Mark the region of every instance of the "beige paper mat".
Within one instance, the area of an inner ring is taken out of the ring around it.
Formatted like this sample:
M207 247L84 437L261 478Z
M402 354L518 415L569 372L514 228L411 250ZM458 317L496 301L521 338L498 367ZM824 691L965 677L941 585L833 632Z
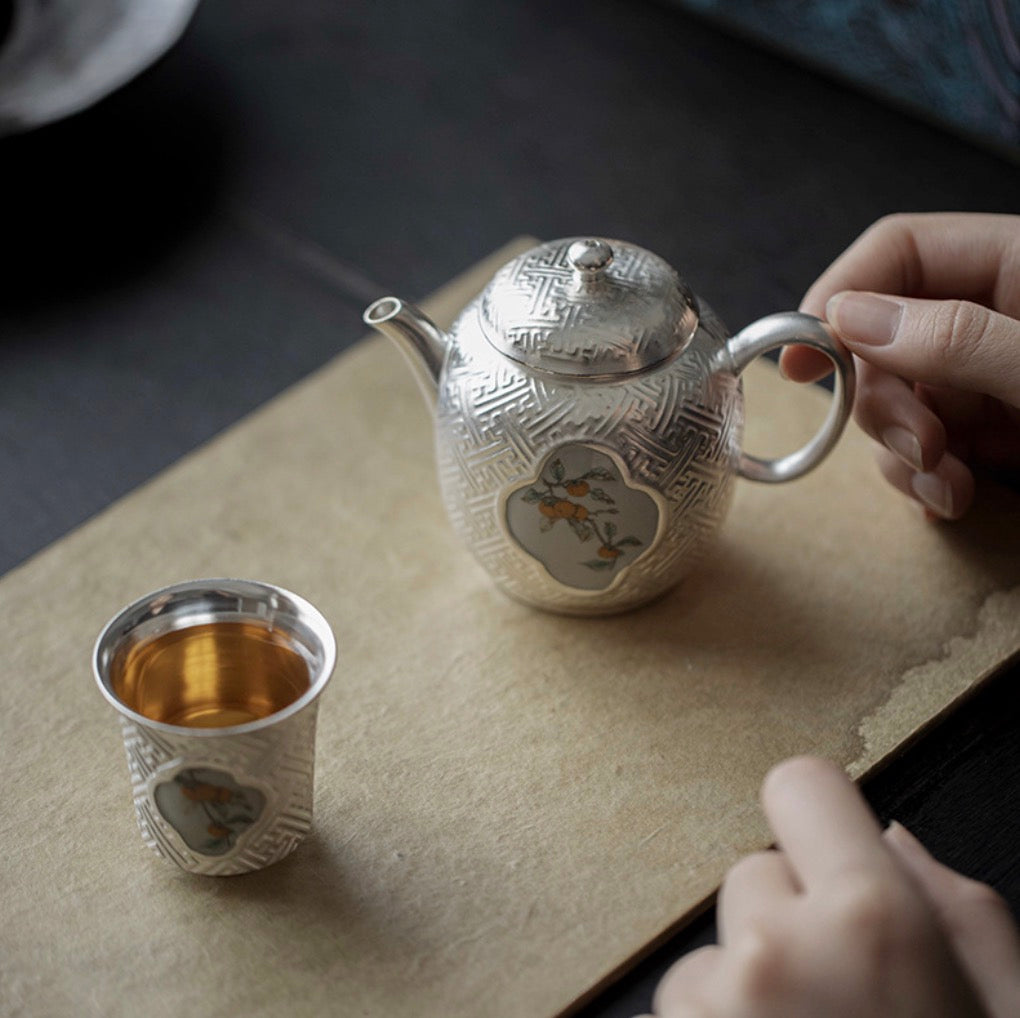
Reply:
M780 488L741 483L714 565L647 610L611 619L574 620L537 613L501 597L458 544L445 523L434 478L430 422L408 370L384 340L364 343L0 581L5 637L0 654L0 828L4 861L0 869L0 1012L9 1015L211 1015L544 1018L568 1008L704 904L735 857L768 841L755 801L761 775L773 761L800 751L826 754L859 776L884 758L1019 649L1020 498L991 492L981 512L959 527L928 526L877 477L866 441L853 427L835 454L808 478ZM274 580L309 597L335 625L342 656L320 716L315 832L292 858L261 874L220 880L183 875L145 850L135 827L117 723L91 684L88 653L100 625L123 603L166 582L213 574ZM751 450L775 453L794 447L822 416L827 396L780 382L770 366L754 366L748 377ZM513 250L507 249L455 282L430 303L435 316L446 321Z

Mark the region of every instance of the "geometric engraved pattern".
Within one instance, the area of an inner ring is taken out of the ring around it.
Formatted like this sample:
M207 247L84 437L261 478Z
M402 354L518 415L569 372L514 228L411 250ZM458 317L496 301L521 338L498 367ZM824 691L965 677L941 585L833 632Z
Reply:
M444 504L454 529L497 584L512 597L543 608L572 614L599 614L623 610L651 599L677 583L703 556L729 507L743 432L743 401L740 380L718 362L728 333L703 303L700 323L684 354L665 366L610 382L577 380L533 373L492 348L480 332L475 305L469 305L458 319L442 379L437 410L437 459ZM625 464L632 481L661 494L667 517L659 544L624 572L609 589L583 592L557 582L510 537L500 508L507 491L536 476L536 467L560 445L579 442L611 449Z
M634 245L610 241L614 256L605 274L582 279L568 256L574 238L542 244L501 268L479 299L480 322L489 341L512 358L533 367L544 367L572 374L613 374L636 370L659 362L687 342L697 323L693 295L667 262L652 253Z
M243 735L213 736L192 736L159 733L121 716L122 733L130 772L136 814L144 841L155 851L189 872L220 876L237 874L263 868L281 859L295 849L311 828L314 769L314 739L318 706L315 701L290 718L262 730ZM192 850L162 815L153 798L150 780L158 770L176 762L185 762L190 767L210 767L225 771L241 784L252 778L271 791L271 796L257 822L229 852L211 857Z

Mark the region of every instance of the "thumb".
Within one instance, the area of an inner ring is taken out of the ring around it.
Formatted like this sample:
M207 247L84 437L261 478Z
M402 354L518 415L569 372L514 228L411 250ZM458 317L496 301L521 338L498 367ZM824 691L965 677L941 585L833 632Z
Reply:
M968 301L917 299L846 290L831 297L826 306L826 319L847 347L864 360L888 372L918 382L988 394L1014 406L1020 406L1020 321Z
M992 1018L1018 1015L1020 1002L1020 935L1005 901L990 887L964 877L934 859L914 836L895 821L885 832L885 841L900 864L914 877L935 913L939 923Z

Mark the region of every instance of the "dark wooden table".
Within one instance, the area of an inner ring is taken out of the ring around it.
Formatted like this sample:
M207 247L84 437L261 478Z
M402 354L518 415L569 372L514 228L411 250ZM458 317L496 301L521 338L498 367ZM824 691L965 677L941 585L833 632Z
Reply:
M385 290L418 299L516 234L561 236L592 232L639 242L678 266L732 327L796 303L815 276L868 224L889 211L955 209L1020 212L1020 173L1014 164L737 39L668 6L632 0L553 5L544 0L425 0L413 5L256 0L242 5L205 3L179 46L129 86L82 115L0 143L5 270L0 306L0 572L12 568L362 336L361 308ZM879 814L906 822L945 861L997 887L1020 912L1020 700L1013 666L865 786ZM587 1018L625 1016L647 1008L655 980L671 959L714 936L710 915L676 938L584 1011Z

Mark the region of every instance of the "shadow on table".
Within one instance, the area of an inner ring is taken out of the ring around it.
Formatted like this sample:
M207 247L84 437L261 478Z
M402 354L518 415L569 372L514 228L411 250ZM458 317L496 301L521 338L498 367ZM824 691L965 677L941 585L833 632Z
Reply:
M413 913L395 890L393 895L380 895L357 885L351 877L354 867L346 864L348 854L354 850L346 843L332 844L315 826L302 844L288 857L264 870L209 883L219 905L247 917L269 914L273 917L273 939L283 944L301 945L302 963L326 971L337 959L376 958L382 964L405 962L410 965L437 947L420 941L421 927L411 922Z

